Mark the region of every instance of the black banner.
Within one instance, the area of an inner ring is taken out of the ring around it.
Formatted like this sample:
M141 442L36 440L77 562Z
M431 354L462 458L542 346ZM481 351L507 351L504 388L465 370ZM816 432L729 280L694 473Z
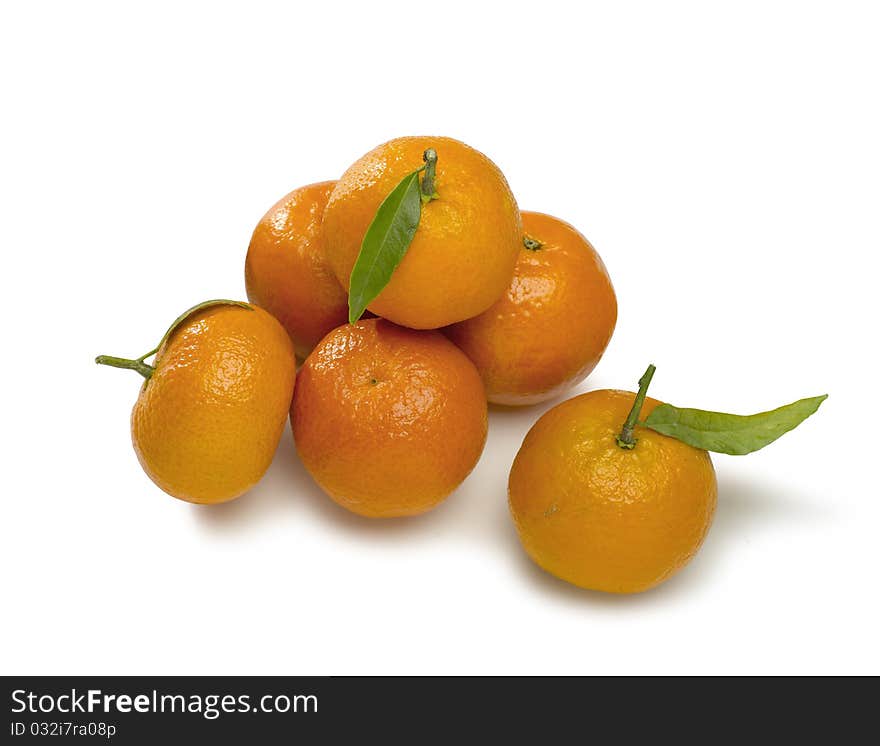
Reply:
M834 710L835 699L825 684L807 689L793 680L745 679L715 684L694 680L567 678L471 678L147 677L3 677L6 719L0 741L11 744L71 740L75 743L141 744L211 742L260 744L305 737L308 743L352 736L381 737L394 742L419 743L445 734L459 742L470 743L475 725L483 732L524 734L526 727L545 736L539 743L610 737L626 742L645 737L674 737L679 740L721 727L726 738L778 735L787 739L805 728L815 737L826 727L837 743L847 733L859 733L859 723L872 709L874 684L845 699L845 714Z

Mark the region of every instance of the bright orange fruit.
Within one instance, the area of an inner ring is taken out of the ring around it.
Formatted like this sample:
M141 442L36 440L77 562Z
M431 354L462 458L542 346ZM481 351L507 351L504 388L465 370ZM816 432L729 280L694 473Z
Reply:
M369 319L335 329L315 348L300 370L290 417L297 449L306 468L324 491L347 510L369 517L412 516L435 507L464 480L480 458L487 434L487 406L480 377L468 358L439 332L407 330L383 319Z
M132 439L139 461L150 478L164 491L177 498L196 503L218 503L236 498L256 484L270 465L282 433L295 382L296 363L292 344L283 327L267 312L258 308L221 305L197 311L183 321L157 352L151 376L144 383L131 415Z
M328 265L322 220L327 200L337 182L327 181L302 187L291 192L274 205L259 222L251 239L245 265L245 280L248 299L272 313L283 325L293 341L298 355L302 358L332 329L347 321L347 294Z
M565 401L544 414L529 431L516 457L509 477L509 505L523 546L531 558L546 571L579 587L615 593L633 593L646 590L671 577L695 555L707 534L716 508L717 484L709 453L643 427L635 427L636 445L630 450L618 446L617 437L635 399L634 393L601 389ZM647 398L641 411L645 418L660 402Z
M587 239L568 223L542 213L522 212L525 239L521 246L513 277L504 295L484 313L446 328L446 333L472 360L483 378L490 402L507 405L530 404L553 397L583 380L598 363L612 335L617 320L617 303L612 284L602 260Z
M323 217L328 260L341 284L348 289L351 272L360 251L362 240L381 203L405 176L423 165L423 152L432 147L438 154L435 185L437 197L422 207L420 221L411 245L386 286L368 307L371 311L398 324L417 329L437 328L481 313L500 297L509 283L522 239L521 219L516 202L501 171L485 155L458 141L443 137L403 137L383 144L366 154L345 172L331 194Z

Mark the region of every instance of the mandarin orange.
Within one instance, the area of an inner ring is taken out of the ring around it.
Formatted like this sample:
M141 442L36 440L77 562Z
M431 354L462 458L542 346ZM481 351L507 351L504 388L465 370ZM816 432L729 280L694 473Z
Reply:
M273 314L283 325L293 341L298 356L304 358L320 339L332 329L347 321L347 295L327 263L322 222L326 202L336 182L327 181L298 188L285 196L266 213L255 229L249 245L245 266L245 280L248 299Z
M340 327L328 334L309 356L300 371L290 416L297 449L306 468L325 493L348 510L369 517L411 516L434 508L463 481L479 459L487 435L487 407L480 376L468 358L438 331L413 331L376 318Z
M565 401L545 413L529 431L515 459L509 478L509 506L523 547L536 564L553 575L583 588L616 593L636 593L652 588L680 570L698 551L709 529L716 508L717 488L715 473L708 452L636 425L634 445L621 445L617 438L634 402L635 394L613 390L597 390ZM640 413L646 416L661 403L647 397Z
M505 294L492 306L480 315L448 327L445 332L472 360L483 377L489 402L506 405L530 404L550 398L582 381L597 365L613 333L617 316L616 296L603 262L588 240L568 223L545 214L523 211L522 216L525 236L511 281Z
M98 363L134 369L146 377L131 415L132 440L138 458L147 475L164 491L177 498L196 503L218 503L236 498L256 484L270 465L282 433L295 384L296 364L292 343L284 329L274 317L257 306L212 302L193 308L177 320L156 351L152 366L144 362L150 353L136 360L99 356Z
M341 284L347 288L365 234L382 202L405 176L423 165L423 153L431 147L437 153L435 197L422 206L420 222L408 250L386 286L368 306L371 311L398 324L417 329L437 328L480 314L499 298L509 284L522 238L520 214L511 191L499 168L481 153L456 140L443 137L405 137L386 142L365 155L344 172L330 196L323 216L328 260Z

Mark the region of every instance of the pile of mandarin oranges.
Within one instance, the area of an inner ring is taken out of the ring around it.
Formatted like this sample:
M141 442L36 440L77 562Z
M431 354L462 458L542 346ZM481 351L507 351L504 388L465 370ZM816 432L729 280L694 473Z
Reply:
M374 520L416 516L437 507L462 483L480 459L487 437L489 404L521 407L557 397L586 378L599 362L616 326L617 299L603 261L588 240L568 222L542 213L521 211L502 172L487 156L460 142L446 137L403 137L384 143L359 159L338 179L296 188L271 207L255 228L245 259L247 301L217 300L199 303L176 319L156 348L136 359L99 357L99 363L136 370L145 378L131 418L133 445L143 469L162 490L181 500L211 505L239 498L268 470L289 417L298 456L319 487L342 508ZM508 489L510 510L524 548L542 568L581 587L620 593L646 590L670 576L696 553L711 523L716 497L715 475L708 452L632 423L622 442L620 432L636 397L625 391L593 391L553 407L529 432L512 468ZM645 415L660 403L641 395L639 406ZM365 311L354 308L355 286Z

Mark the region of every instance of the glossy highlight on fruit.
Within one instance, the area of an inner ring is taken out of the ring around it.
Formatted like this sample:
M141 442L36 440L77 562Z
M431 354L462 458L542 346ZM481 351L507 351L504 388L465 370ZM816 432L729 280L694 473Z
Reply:
M500 170L485 155L458 141L443 137L403 137L388 142L367 153L345 172L329 197L324 216L328 260L340 283L347 289L365 235L380 205L406 175L423 166L425 151L436 151L435 198L422 205L419 225L405 255L386 286L368 306L371 311L398 324L417 329L438 328L481 313L500 297L510 281L522 238L520 214L511 190Z
M617 320L617 301L608 273L599 255L583 235L566 222L545 214L524 211L522 215L524 235L513 277L504 295L487 310L478 316L448 327L445 332L472 360L483 377L489 401L504 405L527 405L551 398L582 381L597 365L611 338Z
M480 377L468 358L439 332L410 330L376 318L336 328L315 348L300 370L291 413L293 434L301 461L321 488L339 504L353 512L370 517L412 516L435 507L463 481L480 457L487 435L487 406Z

